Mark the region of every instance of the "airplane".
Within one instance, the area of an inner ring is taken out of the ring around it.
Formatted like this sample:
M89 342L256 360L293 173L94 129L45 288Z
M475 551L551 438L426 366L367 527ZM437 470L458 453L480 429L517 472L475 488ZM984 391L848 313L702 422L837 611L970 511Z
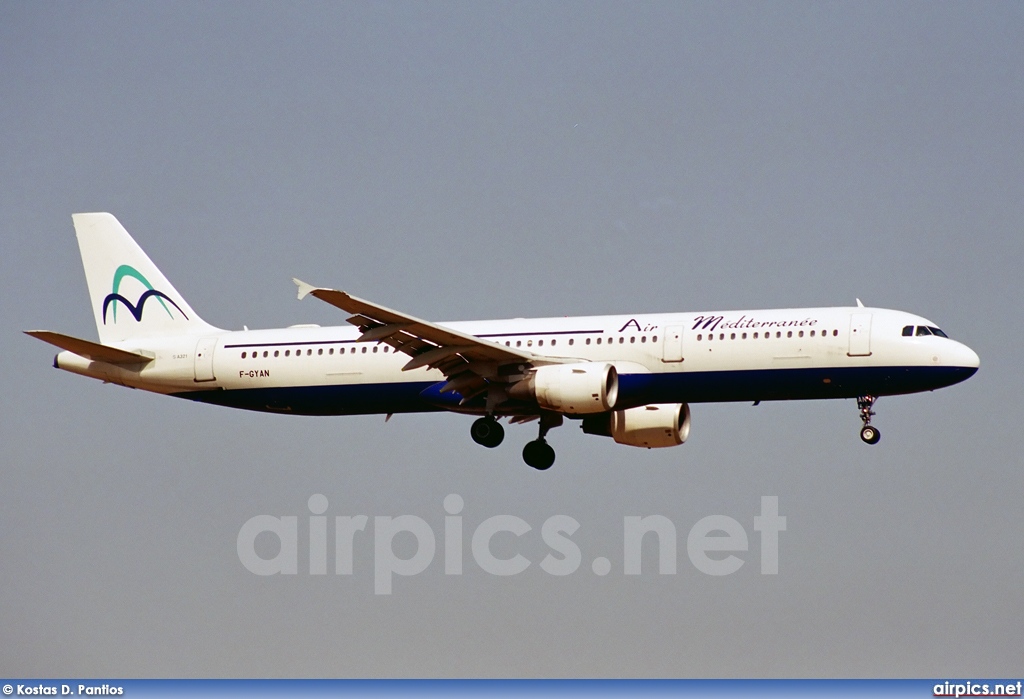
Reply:
M865 444L877 444L881 433L871 422L877 397L929 391L959 383L977 373L979 357L971 348L950 338L931 320L901 311L857 306L518 319L435 323L333 289L313 286L295 278L299 300L311 295L347 313L347 326L296 325L280 329L228 331L204 322L111 213L80 213L73 216L100 343L48 331L25 332L60 349L53 367L106 382L221 406L292 415L386 414L448 411L476 417L469 430L475 443L494 449L504 440L503 418L511 424L538 421L539 435L523 448L523 460L538 471L550 468L556 457L546 435L566 419L578 420L583 431L634 447L659 448L684 444L691 428L690 403L856 398Z

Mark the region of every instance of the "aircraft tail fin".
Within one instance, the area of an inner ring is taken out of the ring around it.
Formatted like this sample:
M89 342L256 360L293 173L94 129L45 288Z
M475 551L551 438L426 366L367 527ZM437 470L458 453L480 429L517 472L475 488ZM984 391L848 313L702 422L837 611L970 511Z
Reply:
M72 216L82 258L100 340L104 344L122 341L137 337L152 337L192 334L217 330L199 317L114 216L108 213L79 213Z

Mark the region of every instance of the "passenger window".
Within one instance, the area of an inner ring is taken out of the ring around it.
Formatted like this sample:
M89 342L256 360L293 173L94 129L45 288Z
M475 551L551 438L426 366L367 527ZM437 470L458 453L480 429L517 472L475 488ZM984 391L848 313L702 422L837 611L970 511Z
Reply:
M591 343L591 338L586 338L585 344L588 345L592 344Z
M903 327L902 332L902 337L908 337L913 336L914 332L914 326L908 325Z
M333 347L329 349L329 355L333 355L334 353L334 349Z
M522 342L519 340L517 340L516 343L516 347L521 347Z
M290 356L290 350L286 350L285 352L285 356L287 357Z
M802 330L798 332L798 337L801 337L801 339L804 335L804 330L803 332Z
M735 333L731 333L730 338L731 340L735 340L736 339L736 335Z
M702 334L698 334L697 338L697 341L702 341Z
M362 348L362 353L367 353L367 348L368 347L364 346Z
M376 346L374 346L372 351L374 352L372 353L377 353L378 351L378 347Z
M557 341L556 339L552 339L550 344L552 345L550 346L555 346Z
M623 344L625 340L625 338L621 336L619 338L619 344Z
M645 336L641 336L641 343L646 343L647 341L647 337Z
M725 335L724 333L720 333L719 338L719 340L723 340L725 339Z
M544 344L544 339L543 341L542 339L538 341L538 346L543 346Z
M323 355L323 348L319 348L318 351L318 355Z
M631 345L632 344L636 342L636 338L635 336L631 336L630 341Z
M838 330L836 329L832 332L833 336L837 336L838 334Z
M598 345L602 344L602 338L600 337L599 336L596 340L596 342Z
M568 343L571 347L574 343L574 339L570 338L568 341Z
M743 333L741 337L741 339L747 339L747 333Z
M274 358L279 357L280 354L278 350L275 350L274 353Z
M656 343L658 338L656 337L658 336L653 336L652 338L652 342Z
M754 332L753 335L753 339L758 339L759 335L758 332Z
M241 358L244 359L247 357L247 353L245 352L244 351L241 355Z

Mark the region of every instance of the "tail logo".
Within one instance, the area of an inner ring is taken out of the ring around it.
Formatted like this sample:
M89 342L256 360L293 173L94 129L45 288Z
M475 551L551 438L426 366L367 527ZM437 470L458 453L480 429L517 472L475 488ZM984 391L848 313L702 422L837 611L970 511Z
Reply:
M117 322L117 307L118 301L125 306L137 322L141 322L145 304L151 297L156 297L170 318L174 317L167 304L172 306L188 321L187 316L175 302L163 292L153 288L152 284L136 269L128 265L121 265L115 272L113 277L112 292L104 298L102 312L104 325L107 321L107 309L112 306L112 314L113 322ZM125 277L132 277L144 285L147 290L142 294L134 305L127 299L119 293L121 283Z

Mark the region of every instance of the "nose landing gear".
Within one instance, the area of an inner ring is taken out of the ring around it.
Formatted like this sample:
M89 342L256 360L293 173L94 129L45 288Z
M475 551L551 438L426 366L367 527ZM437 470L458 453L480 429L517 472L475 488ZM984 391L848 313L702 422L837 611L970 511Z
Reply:
M863 426L860 432L861 439L866 443L872 445L878 443L880 439L880 431L870 424L872 417L876 414L872 409L877 397L872 396L860 396L857 400Z

